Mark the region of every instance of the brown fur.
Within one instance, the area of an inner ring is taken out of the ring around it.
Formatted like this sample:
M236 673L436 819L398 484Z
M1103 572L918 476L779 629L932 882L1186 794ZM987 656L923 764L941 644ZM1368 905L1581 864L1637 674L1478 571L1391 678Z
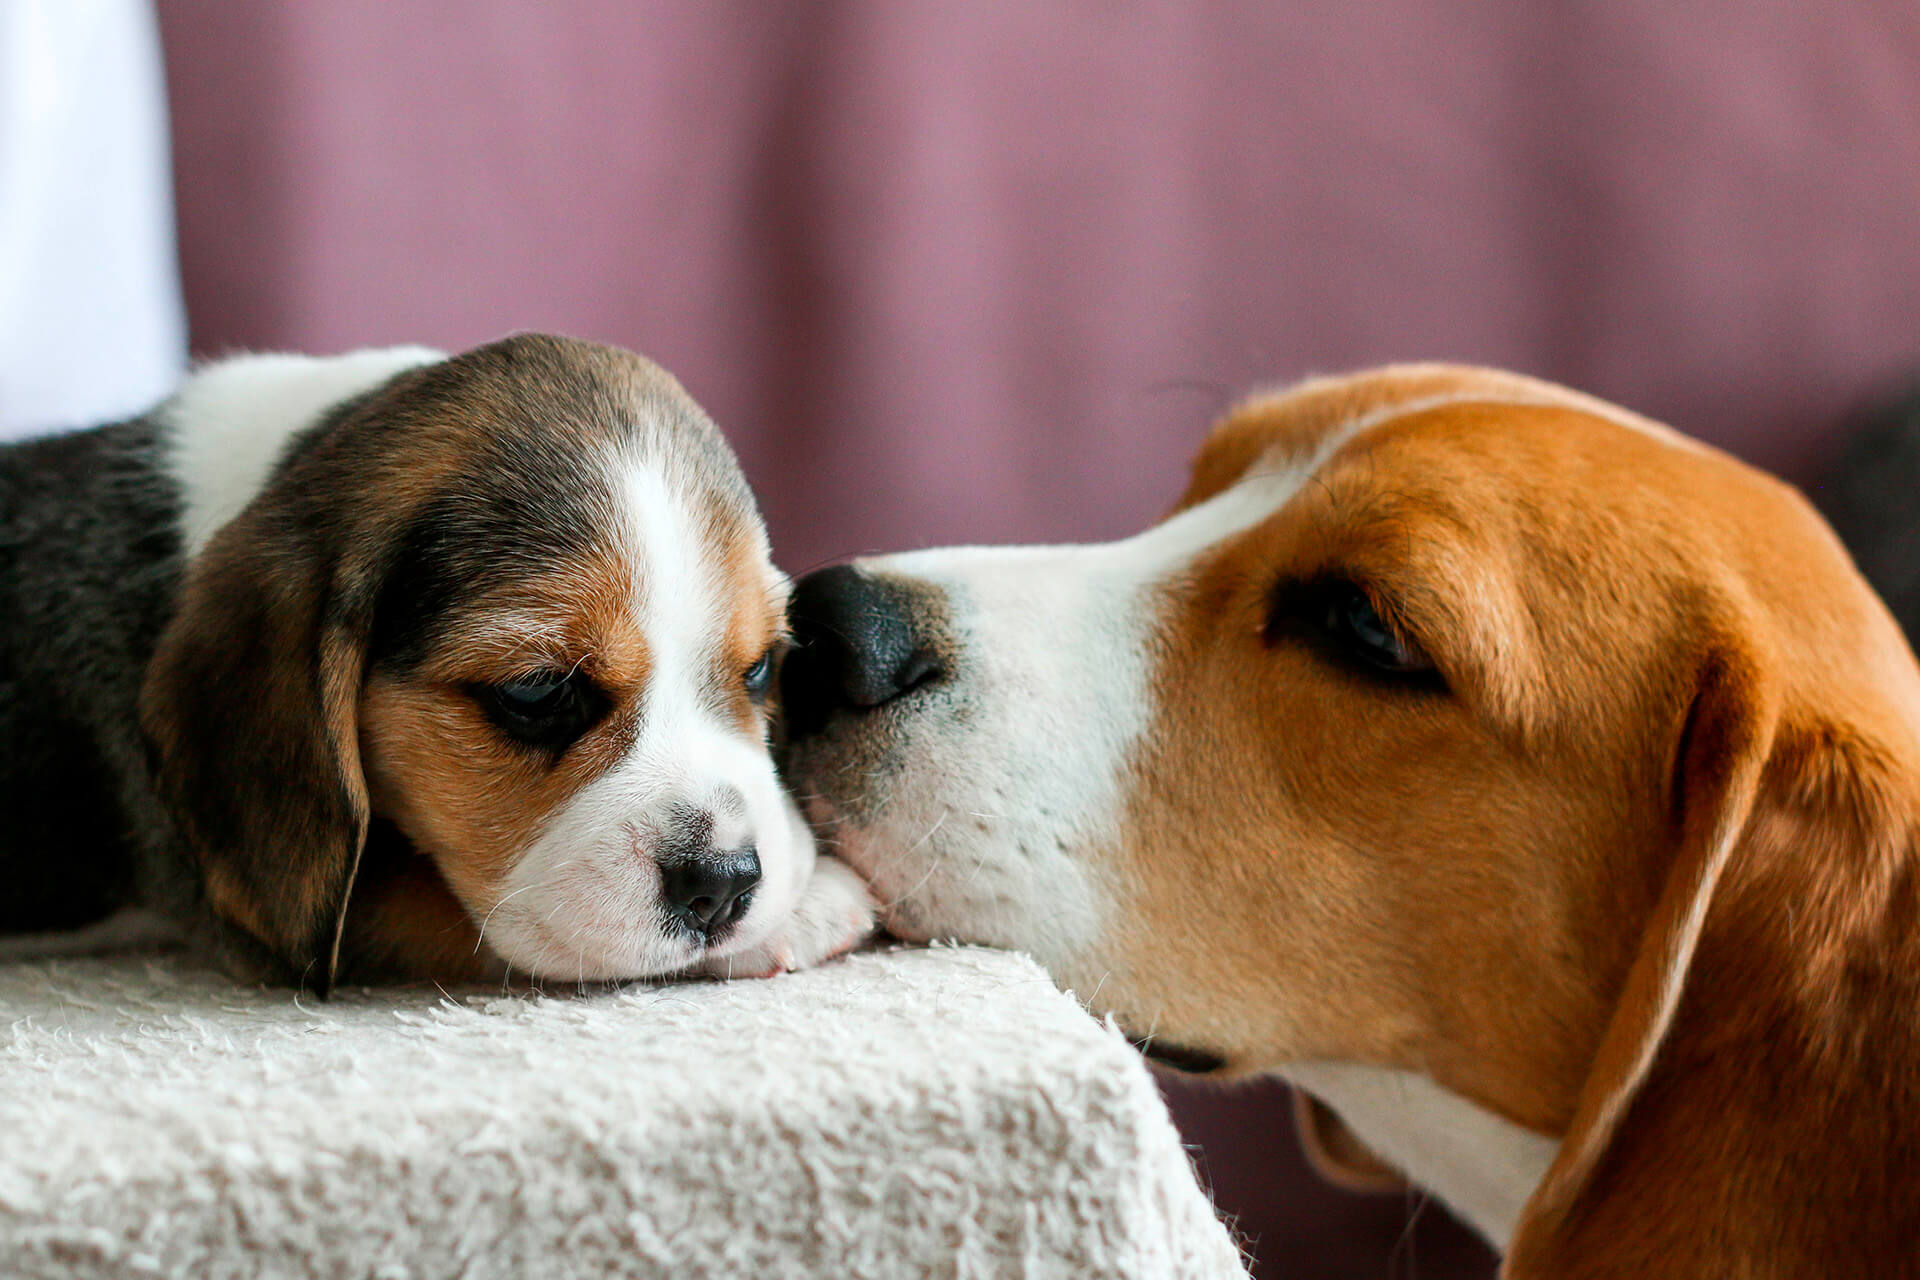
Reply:
M1221 490L1263 458L1299 456L1356 414L1482 385L1491 399L1413 411L1345 445L1281 514L1211 550L1172 594L1160 661L1160 725L1132 765L1134 802L1112 877L1121 887L1113 981L1131 1021L1222 1051L1239 1071L1319 1059L1411 1068L1517 1124L1564 1137L1560 1156L1520 1223L1504 1273L1510 1277L1920 1275L1920 879L1912 835L1920 778L1920 674L1892 622L1799 495L1709 449L1675 446L1605 420L1581 402L1500 403L1516 384L1502 375L1427 369L1324 381L1244 408L1219 427L1198 461L1183 507ZM1397 688L1331 668L1303 645L1262 641L1272 583L1327 572L1363 580L1448 679L1444 695Z
M1309 1081L1509 1248L1509 1277L1920 1277L1920 670L1898 629L1814 511L1788 487L1659 425L1574 392L1496 371L1425 364L1315 381L1244 404L1214 429L1177 511L1224 499L1165 533L1077 554L961 553L862 562L938 673L874 701L821 663L826 708L793 740L788 769L846 858L873 876L897 933L1024 947L1172 1062ZM1071 734L1062 713L1111 688L1129 704L1087 726L1087 750L1034 786L996 769L1008 733ZM1305 1104L1309 1146L1342 1178L1376 1181L1382 1171L1323 1104ZM1018 629L1053 625L1067 651L988 650ZM1025 722L994 700L1032 696L1040 682L1075 682ZM1356 591L1400 644L1376 645ZM996 599L994 573L1033 575Z
M1422 366L1316 383L1244 406L1212 433L1180 507L1201 503L1255 467L1313 457L1345 422L1386 411L1391 420L1339 447L1284 511L1214 547L1164 592L1157 725L1132 760L1126 835L1101 874L1118 896L1102 955L1105 995L1131 1024L1222 1053L1234 1071L1265 1071L1295 1061L1351 1061L1417 1071L1513 1123L1564 1139L1511 1244L1506 1276L1909 1276L1920 1273L1920 864L1914 849L1914 801L1920 794L1920 673L1898 630L1800 495L1736 462L1579 396L1482 370ZM1414 690L1335 667L1305 643L1264 634L1273 586L1324 574L1365 582L1385 616L1437 662L1447 691ZM1378 1176L1338 1122L1311 1133L1337 1172ZM1431 395L1464 391L1487 399L1418 407Z
M198 856L208 903L216 916L238 927L288 977L326 989L336 967L344 911L371 816L359 759L355 705L365 648L351 626L325 616L323 565L308 549L287 546L267 529L268 514L250 510L215 538L196 564L146 677L141 716L157 760L157 782L182 843Z

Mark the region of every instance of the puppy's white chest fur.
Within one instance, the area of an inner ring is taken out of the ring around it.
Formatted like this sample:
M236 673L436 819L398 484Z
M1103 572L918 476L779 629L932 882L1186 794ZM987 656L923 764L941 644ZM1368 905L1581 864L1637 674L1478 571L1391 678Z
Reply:
M1284 1078L1331 1105L1362 1142L1420 1186L1430 1189L1498 1249L1505 1250L1524 1207L1558 1152L1558 1141L1509 1122L1417 1073L1346 1063L1299 1063L1281 1070Z

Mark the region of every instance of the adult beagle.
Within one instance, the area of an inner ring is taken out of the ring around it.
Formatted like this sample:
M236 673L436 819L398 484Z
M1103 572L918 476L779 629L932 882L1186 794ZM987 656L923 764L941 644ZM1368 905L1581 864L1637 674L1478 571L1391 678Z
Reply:
M1507 1277L1920 1276L1920 673L1898 630L1823 522L1791 488L1647 419L1560 387L1489 370L1414 364L1307 383L1244 403L1211 433L1175 513L1142 535L1104 546L942 550L865 560L802 580L786 676L791 780L841 855L873 880L887 928L908 939L955 938L1026 949L1093 1005L1187 1065L1283 1074L1341 1116L1367 1147L1448 1202L1505 1251ZM1358 1165L1366 1149L1333 1141L1322 1154Z
M716 428L667 373L624 350L526 334L455 356L406 347L333 357L241 356L204 367L147 417L0 449L0 874L0 933L70 928L138 903L210 936L246 971L325 990L341 976L464 978L508 968L557 979L616 979L690 970L757 972L812 962L853 943L869 922L865 887L842 864L823 858L776 776L767 745L772 677L784 639L787 580L773 568L754 500Z

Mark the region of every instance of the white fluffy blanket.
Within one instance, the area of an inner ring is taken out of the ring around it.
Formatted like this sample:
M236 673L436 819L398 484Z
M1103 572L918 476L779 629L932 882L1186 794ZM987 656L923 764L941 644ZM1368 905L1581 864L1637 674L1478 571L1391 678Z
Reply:
M1145 1067L1115 1031L1098 1025L1023 957L966 947L867 954L778 980L630 988L581 996L418 989L342 993L326 1004L232 984L174 953L0 964L0 1274L28 1277L527 1277L1152 1277L1240 1277L1241 1259L1204 1198Z

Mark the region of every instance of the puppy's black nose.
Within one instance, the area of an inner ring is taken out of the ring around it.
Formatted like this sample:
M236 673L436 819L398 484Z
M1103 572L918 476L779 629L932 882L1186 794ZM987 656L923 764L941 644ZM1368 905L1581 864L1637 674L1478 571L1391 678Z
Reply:
M663 896L669 909L694 931L712 936L737 920L747 910L751 893L761 879L761 867L756 852L751 850L674 859L662 865Z
M836 708L869 710L941 675L939 657L916 628L913 598L899 583L867 575L849 564L820 570L798 581L789 612L795 642L783 668L782 691L790 741L818 731Z

